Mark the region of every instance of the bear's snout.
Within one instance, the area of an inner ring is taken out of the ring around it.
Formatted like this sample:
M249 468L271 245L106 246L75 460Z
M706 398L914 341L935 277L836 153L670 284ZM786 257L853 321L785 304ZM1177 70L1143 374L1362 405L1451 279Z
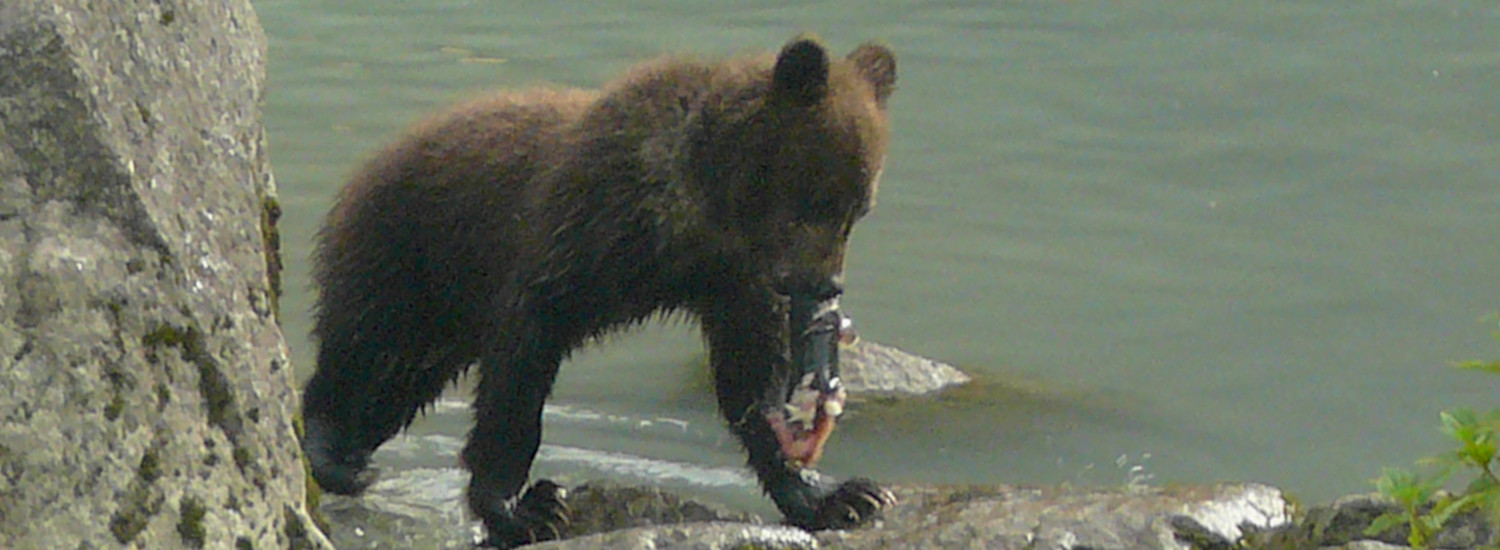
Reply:
M824 302L841 296L844 289L844 279L841 272L828 275L808 273L798 273L788 269L779 270L774 280L775 291L785 297L800 297L810 299L816 302Z

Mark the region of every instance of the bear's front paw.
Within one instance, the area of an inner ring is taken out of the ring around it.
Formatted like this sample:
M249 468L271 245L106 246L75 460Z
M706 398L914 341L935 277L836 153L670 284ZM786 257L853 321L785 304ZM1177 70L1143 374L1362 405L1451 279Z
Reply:
M569 517L570 511L564 501L566 490L549 480L537 480L522 496L506 514L486 524L488 536L480 546L492 548L508 549L523 545L560 539L570 523Z
M308 464L314 479L323 491L336 494L354 496L362 494L379 476L378 468L369 467L370 451L344 451L345 444L336 437L339 432L320 419L309 417L305 421L306 431L301 443Z
M379 469L368 466L366 461L355 460L347 462L336 462L328 461L314 462L310 460L314 479L323 491L336 494L350 496L357 496L362 494L380 477Z
M811 525L802 526L810 530L846 529L865 525L880 517L884 509L894 506L897 502L894 494L868 479L862 478L855 478L844 482L818 502Z

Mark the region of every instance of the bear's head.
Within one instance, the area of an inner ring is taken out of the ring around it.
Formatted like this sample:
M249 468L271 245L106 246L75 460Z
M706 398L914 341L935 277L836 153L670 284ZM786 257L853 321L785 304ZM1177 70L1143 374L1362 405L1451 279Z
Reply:
M885 156L888 131L887 102L896 81L894 53L878 44L861 45L844 58L834 60L816 40L798 37L786 45L771 63L748 68L742 87L720 100L717 111L705 117L705 132L690 144L697 180L709 189L707 217L732 265L747 265L779 292L830 298L840 293L845 250L853 224L871 210Z

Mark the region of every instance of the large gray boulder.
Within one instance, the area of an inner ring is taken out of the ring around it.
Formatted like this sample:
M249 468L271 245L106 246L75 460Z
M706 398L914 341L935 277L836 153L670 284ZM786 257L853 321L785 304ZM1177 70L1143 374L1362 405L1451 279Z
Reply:
M266 43L248 0L0 0L0 385L0 548L328 548L304 509L304 478L292 424L294 396L286 349L275 320L279 267L275 247L276 205L261 121Z

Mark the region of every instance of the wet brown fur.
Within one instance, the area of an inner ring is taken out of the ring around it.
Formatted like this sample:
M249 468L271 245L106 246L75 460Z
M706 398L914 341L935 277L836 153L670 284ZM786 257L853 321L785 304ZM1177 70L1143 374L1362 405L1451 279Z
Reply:
M722 61L664 58L638 66L599 91L540 89L482 97L418 124L368 162L346 185L317 239L315 266L318 369L305 397L306 413L323 424L328 456L361 455L359 461L405 426L453 380L476 362L481 364L474 434L463 456L474 474L469 503L489 526L497 502L518 494L540 435L539 414L560 360L592 338L663 312L682 311L700 320L712 355L721 409L746 444L762 482L785 475L764 448L764 426L745 426L747 413L785 368L785 305L775 286L838 279L851 226L872 207L888 134L885 104L895 78L893 57L883 47L866 45L847 57L828 60L826 82L803 81L801 73L815 70L787 63L788 78L773 77L779 57L768 55Z

